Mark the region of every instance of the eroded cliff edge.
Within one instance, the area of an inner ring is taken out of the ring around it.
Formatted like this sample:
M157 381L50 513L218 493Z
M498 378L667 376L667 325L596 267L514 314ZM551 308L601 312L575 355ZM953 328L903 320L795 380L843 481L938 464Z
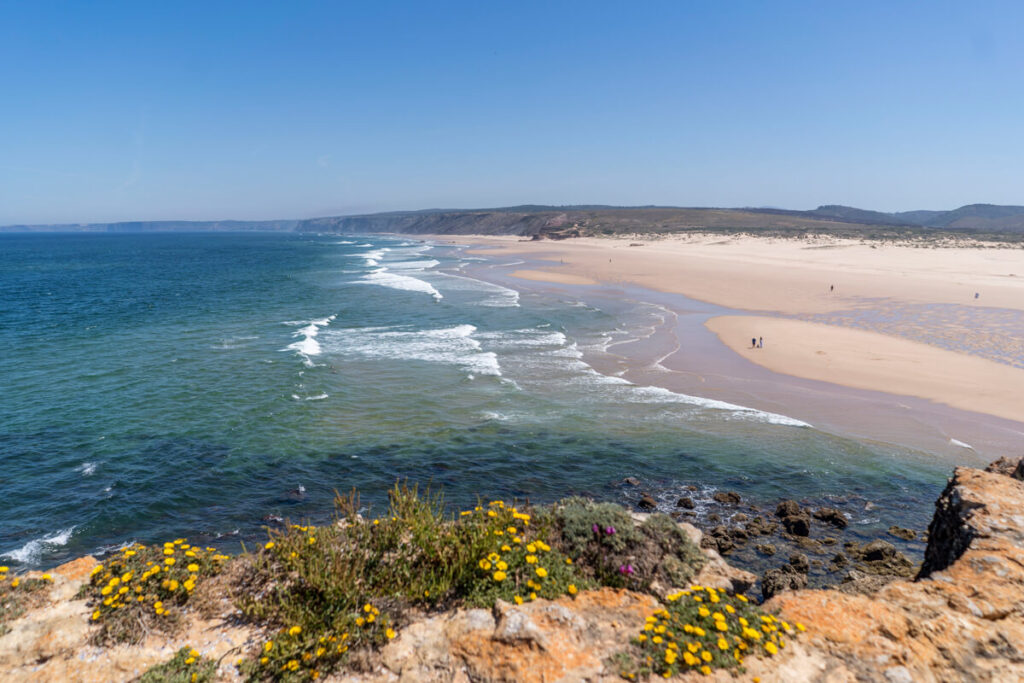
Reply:
M895 581L870 594L852 594L831 590L802 590L779 594L764 605L784 620L805 625L807 630L774 657L748 658L744 674L716 671L711 680L809 681L1024 681L1024 480L1024 460L990 467L991 472L958 467L936 504L924 566L916 580ZM492 610L464 609L427 615L407 625L358 673L337 673L326 680L379 681L585 681L621 680L607 657L634 639L648 616L660 607L653 596L605 588L555 600L538 600L520 605L501 602ZM258 627L239 620L224 579L210 582L174 638L148 633L140 644L99 647L90 644L89 605L74 596L97 561L85 557L54 570L52 587L21 617L9 622L10 631L0 638L0 668L6 680L132 680L185 645L218 662L218 678L231 681L239 676L234 663L262 641ZM755 577L727 566L713 550L705 550L706 564L694 582L729 590L743 590ZM687 534L699 545L701 532L684 524ZM693 671L680 680L706 678Z

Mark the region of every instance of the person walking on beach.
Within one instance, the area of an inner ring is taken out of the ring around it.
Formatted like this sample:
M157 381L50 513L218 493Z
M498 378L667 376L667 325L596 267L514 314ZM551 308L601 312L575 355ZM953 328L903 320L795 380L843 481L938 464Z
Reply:
M756 348L757 346L757 340L756 338L752 338L752 347L750 348Z
M758 340L758 348L763 348L763 337L759 337Z
M830 285L830 292L833 292L834 290L834 285Z

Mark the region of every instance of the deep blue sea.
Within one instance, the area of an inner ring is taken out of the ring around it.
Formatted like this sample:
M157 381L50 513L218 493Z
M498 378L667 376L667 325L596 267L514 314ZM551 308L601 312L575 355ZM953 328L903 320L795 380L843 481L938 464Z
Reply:
M923 528L949 468L912 452L823 433L792 418L628 382L598 372L585 361L587 352L627 338L659 315L656 308L517 291L471 276L481 260L456 248L394 238L284 234L0 235L0 557L11 566L49 566L70 557L109 550L131 541L156 542L180 536L232 550L264 536L264 526L278 518L324 520L330 517L334 492L359 488L364 504L380 506L399 478L441 489L450 505L467 505L481 496L551 501L574 493L619 500L624 476L637 476L669 506L687 486L697 485L700 497L726 487L767 505L784 496L829 501L847 508L866 533L896 523Z

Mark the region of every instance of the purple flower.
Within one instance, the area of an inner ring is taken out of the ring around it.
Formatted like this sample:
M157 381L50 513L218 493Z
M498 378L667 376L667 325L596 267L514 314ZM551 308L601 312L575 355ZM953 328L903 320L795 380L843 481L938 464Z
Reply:
M634 574L634 569L631 564L621 565L619 569L620 574L629 575Z
M614 535L616 532L615 528L611 526L607 526L609 527L606 527L605 532L607 535Z
M599 525L595 523L592 527L593 532L596 534L600 533L600 529Z

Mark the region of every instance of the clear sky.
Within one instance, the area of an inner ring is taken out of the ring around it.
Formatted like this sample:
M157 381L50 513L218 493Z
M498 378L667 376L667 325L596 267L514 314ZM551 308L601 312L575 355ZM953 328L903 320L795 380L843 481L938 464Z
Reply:
M807 208L833 202L880 210L944 209L975 202L1024 204L1024 2L686 2L682 0L626 2L386 2L10 2L0 0L0 224L148 219L294 218L397 209L584 203Z

